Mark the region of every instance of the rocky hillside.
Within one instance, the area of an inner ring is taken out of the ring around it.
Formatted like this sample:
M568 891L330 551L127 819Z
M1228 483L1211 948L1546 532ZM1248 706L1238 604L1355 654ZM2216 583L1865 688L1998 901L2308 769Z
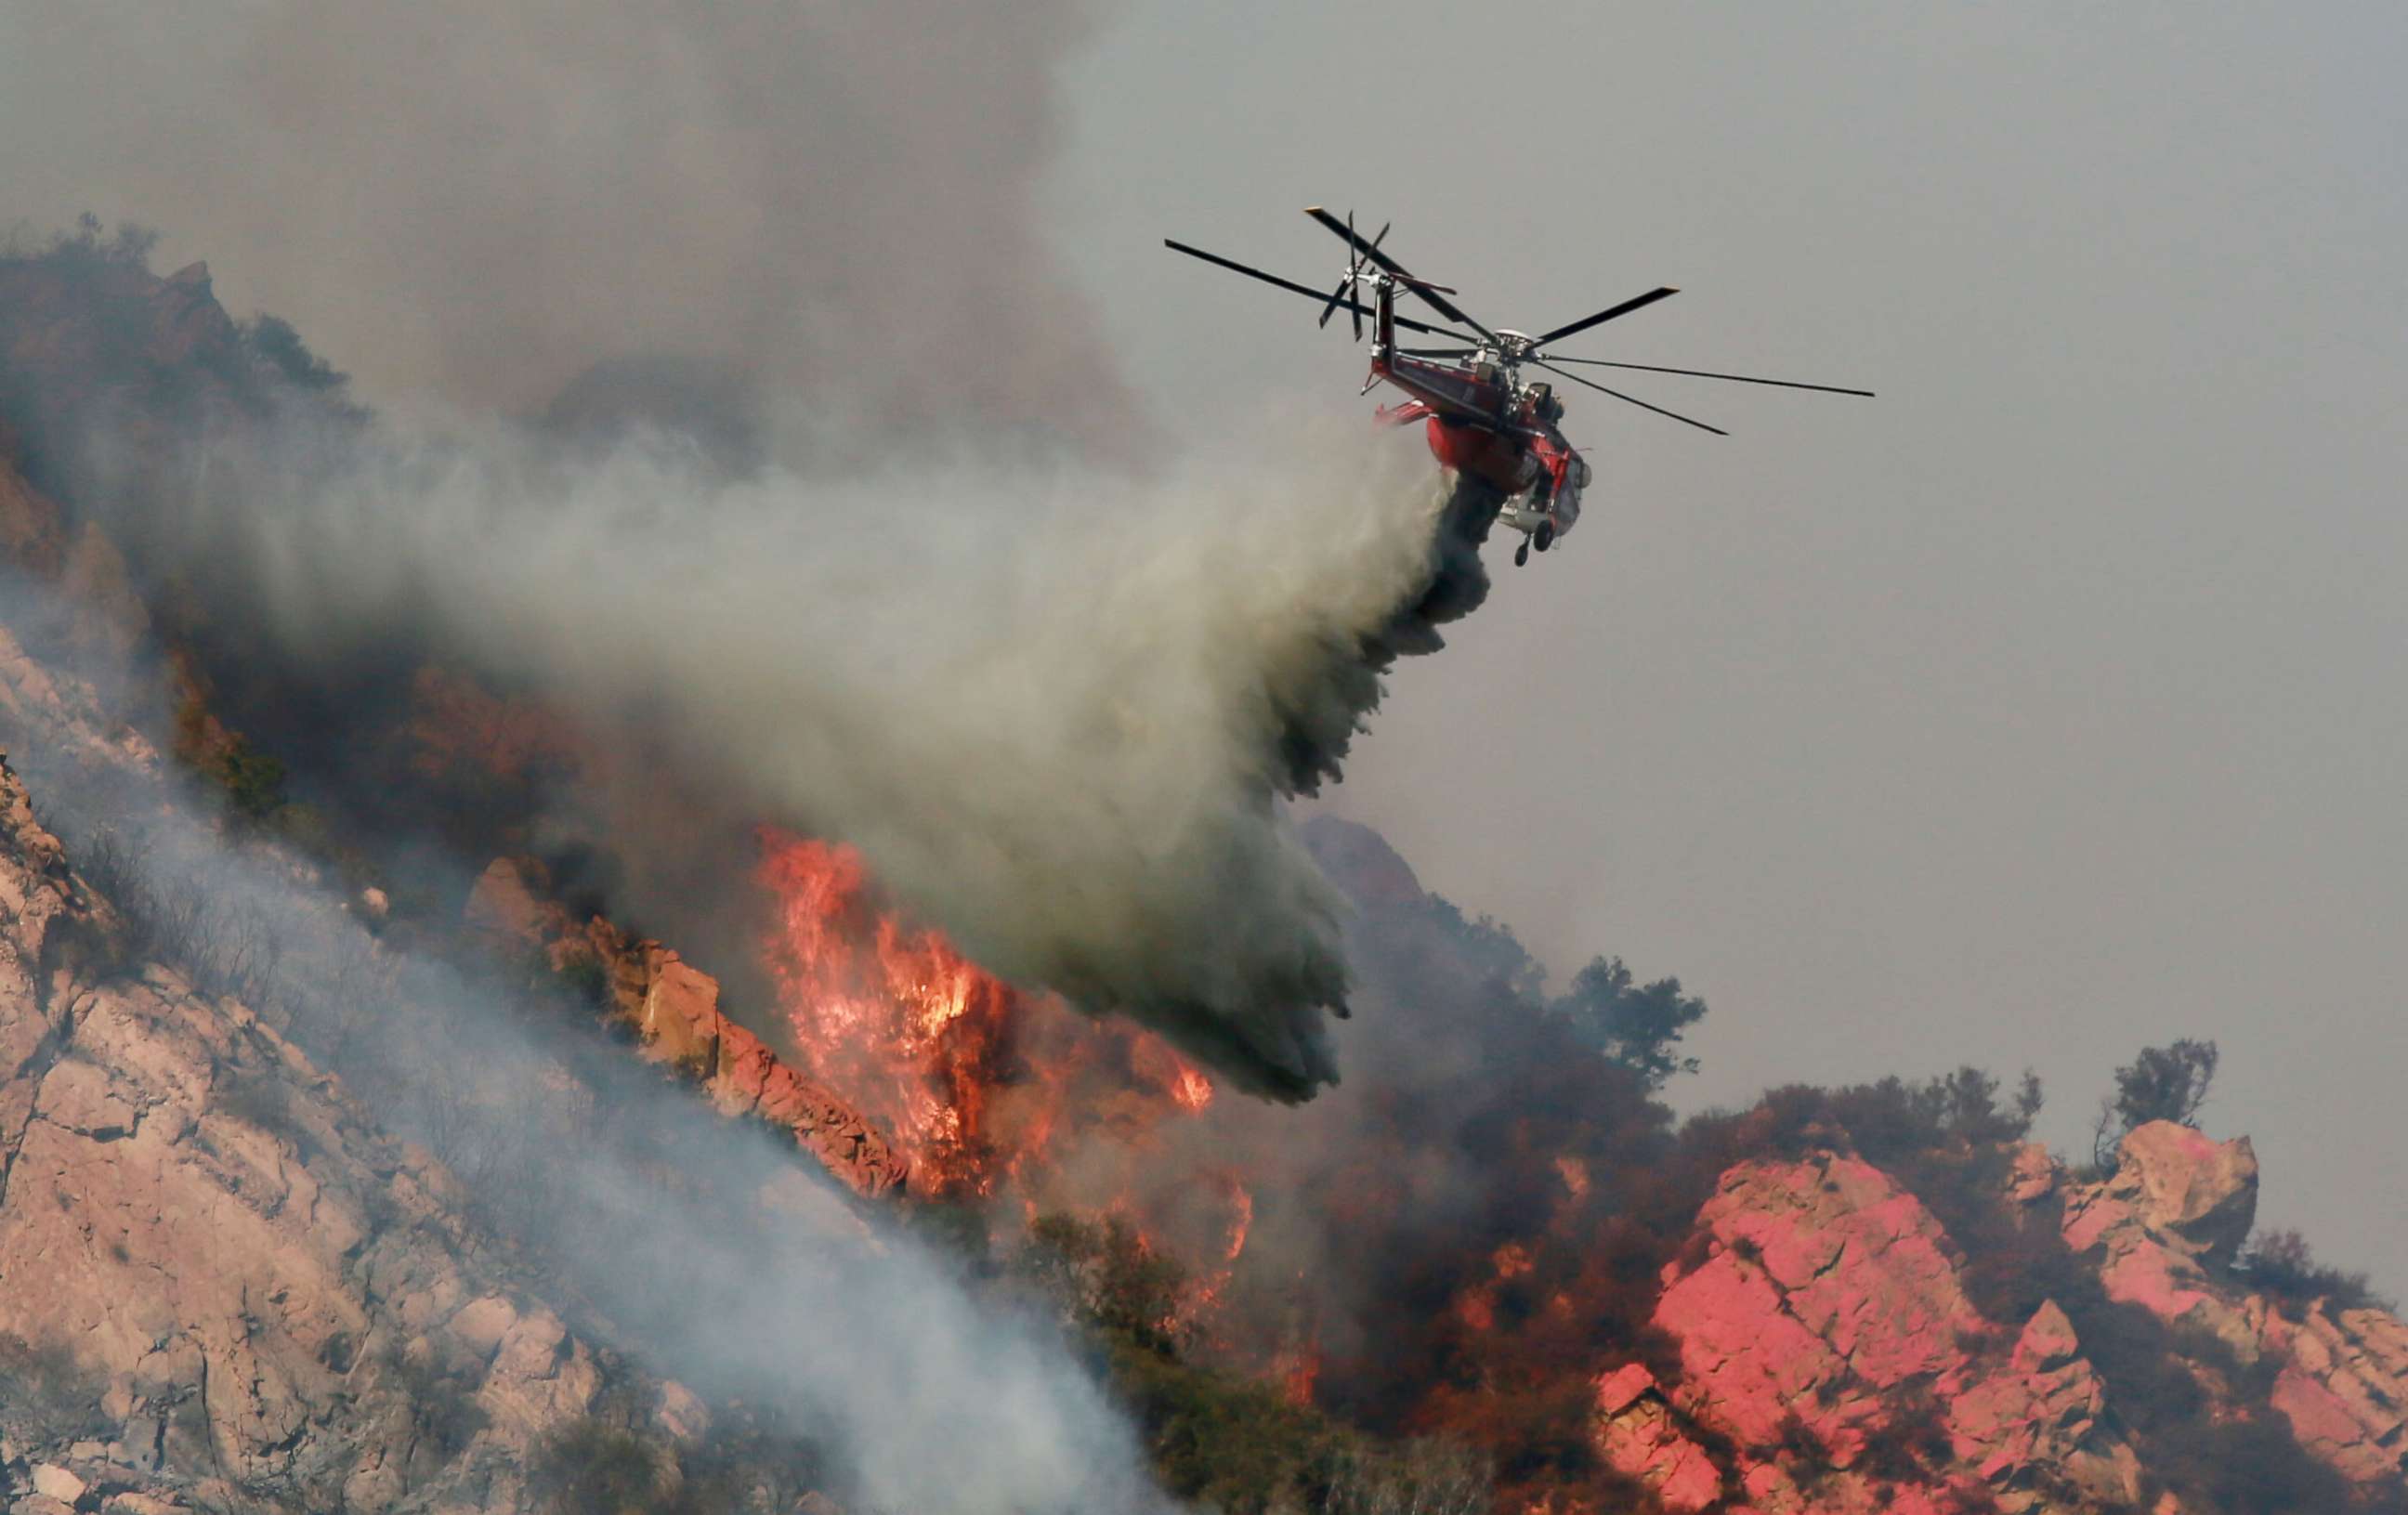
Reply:
M1698 1218L1699 1256L1668 1270L1653 1319L1678 1343L1678 1371L1663 1379L1634 1362L1598 1379L1599 1450L1672 1510L1809 1511L2186 1508L2157 1487L2078 1330L2055 1299L2018 1322L1988 1319L1967 1294L1964 1255L1929 1210L1885 1173L1855 1157L1824 1151L1794 1162L1749 1161L1727 1171ZM2258 1171L2246 1138L2217 1144L2186 1128L2160 1122L2129 1134L2112 1179L2077 1182L2037 1146L2020 1152L2009 1201L2052 1225L2114 1305L2139 1308L2171 1329L2175 1365L2200 1391L2187 1412L2220 1419L2263 1414L2253 1387L2272 1379L2266 1400L2300 1446L2346 1484L2397 1494L2408 1403L2408 1327L2387 1310L2255 1293L2229 1269L2256 1209Z
M20 770L0 768L0 1471L12 1511L574 1510L611 1507L568 1473L634 1466L654 1510L825 1511L817 1467L752 1417L792 1358L860 1351L876 1273L904 1294L876 1340L944 1351L972 1318L896 1254L863 1246L834 1308L780 1311L819 1266L778 1218L806 1210L850 1236L906 1216L946 1233L992 1303L1032 1278L1058 1289L1095 1378L1113 1386L1173 1491L1230 1512L1829 1515L2111 1511L2206 1515L2408 1509L2408 1325L2341 1279L2248 1254L2259 1178L2249 1144L2160 1122L2131 1130L2106 1172L2075 1171L2036 1144L1986 1074L1770 1092L1756 1108L1677 1120L1657 1096L1679 1059L1633 1060L1620 1014L1701 1015L1677 990L1603 975L1562 997L1508 933L1430 894L1377 836L1323 823L1307 839L1355 905L1366 1007L1347 1083L1302 1111L1268 1111L1080 1019L1049 1043L1038 996L994 996L973 1057L953 1020L881 1065L915 1107L973 1136L988 1187L924 1184L861 1091L799 1070L780 1028L738 990L746 943L666 943L611 922L607 866L539 862L538 778L589 758L536 697L482 691L404 651L377 666L374 695L286 687L75 506L94 480L53 435L96 407L177 422L340 387L284 327L229 321L199 268L158 279L132 249L90 244L0 272L0 722ZM857 1444L953 1381L910 1356L878 1389L845 1394ZM189 832L219 872L168 878L127 839ZM265 881L341 932L254 928ZM682 1340L735 1373L708 1395L666 1351ZM402 963L440 970L432 988L395 989ZM901 1436L900 1461L931 1460L929 1437Z
M127 954L128 927L42 826L16 773L0 768L0 1457L19 1510L51 1515L76 1508L139 1515L294 1501L312 1508L516 1508L529 1451L546 1433L584 1415L605 1385L593 1353L549 1308L469 1257L456 1183L425 1155L385 1138L299 1049L239 1002L202 993L179 968Z

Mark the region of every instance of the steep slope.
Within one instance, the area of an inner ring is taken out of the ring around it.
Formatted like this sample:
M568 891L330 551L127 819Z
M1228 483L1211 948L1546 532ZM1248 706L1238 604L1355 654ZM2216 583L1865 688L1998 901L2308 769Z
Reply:
M0 768L0 1458L17 1509L529 1509L525 1464L595 1416L685 1445L724 1408L627 1366L609 1321L702 1339L752 1395L798 1343L829 1357L907 1335L845 1332L866 1274L902 1279L901 1313L928 1338L968 1334L939 1283L882 1254L769 1329L810 1228L748 1224L809 1206L854 1233L934 1197L989 1281L1042 1251L1040 1209L1065 1210L1126 1243L1058 1270L1132 1286L1116 1323L1165 1382L1148 1412L1159 1464L1222 1464L1229 1510L1376 1508L1311 1460L1330 1422L1445 1443L1452 1511L1472 1508L1494 1470L1500 1511L1580 1515L1628 1508L1789 1515L2401 1510L2408 1502L2408 1325L2361 1299L2278 1289L2239 1262L2259 1181L2251 1147L2159 1122L2131 1132L2111 1174L2077 1176L2031 1144L1976 1069L1929 1083L1774 1091L1754 1110L1676 1122L1650 1079L1582 1033L1510 933L1433 896L1372 833L1324 821L1307 839L1359 910L1352 944L1371 987L1346 1085L1305 1111L1267 1111L1117 1033L1049 1037L1039 1004L996 1000L995 1054L895 1063L914 1099L980 1133L994 1190L936 1182L859 1079L803 1075L738 1021L758 944L664 942L618 927L530 856L544 832L531 776L589 756L535 693L497 693L404 657L320 790L350 801L356 828L408 811L380 843L442 841L467 869L402 908L342 873L341 848L254 849L302 893L441 956L475 937L524 979L381 1064L360 1045L426 1004L368 1000L367 1025L303 1019L261 993L260 943L194 940L242 905L108 896L142 879L99 847L71 858ZM146 605L115 546L27 481L76 480L75 459L0 435L0 550L44 592L0 604L0 724L61 832L90 840L175 803L155 742L225 790L212 844L304 822L227 721L292 753L332 707L217 650L218 686L150 638L208 636L165 590ZM297 350L227 322L198 267L164 281L91 248L86 276L133 316L112 325L75 318L68 283L21 266L0 289L0 398L40 428L127 398L126 374L151 374L161 414L251 404ZM580 1079L607 1060L771 1133L763 1168L652 1129ZM938 1345L852 1398L861 1422L895 1422L955 1390L961 1364ZM486 1067L477 1024L525 1012L557 1010L541 1052ZM569 1142L609 1149L608 1171L544 1189ZM697 1217L738 1218L719 1251L658 1236ZM379 1132L403 1108L460 1174ZM178 709L136 734L123 721L164 683ZM578 1255L638 1250L651 1270L577 1269ZM783 1007L798 1026L843 996L805 987ZM815 1510L792 1489L730 1508ZM713 860L738 874L751 855L739 836ZM896 1456L927 1461L931 1437L909 1433ZM878 1023L830 1015L831 1036Z
M519 1508L520 1472L535 1441L589 1409L604 1384L593 1352L550 1310L468 1258L455 1185L425 1157L382 1137L298 1049L240 1003L201 994L178 968L122 955L126 928L39 823L17 774L0 765L0 1319L13 1375L0 1394L15 1487L71 1505L88 1494L124 1510L205 1509L236 1500L294 1501L306 1508Z

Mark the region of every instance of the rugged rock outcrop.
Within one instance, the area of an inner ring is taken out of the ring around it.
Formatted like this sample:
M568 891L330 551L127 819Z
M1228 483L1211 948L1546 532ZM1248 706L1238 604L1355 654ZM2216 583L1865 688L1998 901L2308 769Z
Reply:
M18 1494L72 1508L171 1510L282 1499L315 1508L517 1508L520 1470L533 1440L587 1409L603 1385L593 1353L552 1310L487 1273L466 1255L452 1179L423 1154L382 1138L294 1045L239 1003L203 995L174 968L121 957L122 925L37 821L19 779L0 765L0 1426L8 1437L6 1476Z
M259 1505L344 1510L523 1509L521 1472L531 1446L629 1383L540 1292L560 1282L509 1278L472 1244L456 1183L424 1154L380 1137L272 1014L199 990L183 972L126 955L112 912L0 769L0 1492L13 1511L190 1511ZM1635 1293L1659 1344L1577 1334L1565 1368L1598 1460L1641 1482L1665 1509L1760 1515L2144 1509L2173 1515L2118 1383L2097 1301L2164 1323L2208 1420L2237 1418L2288 1435L2322 1465L2368 1489L2397 1489L2408 1446L2408 1327L2387 1310L2266 1293L2234 1264L2257 1207L2255 1154L2176 1125L2132 1132L2110 1178L2076 1182L2037 1145L2014 1152L2001 1198L2082 1268L2089 1312L2069 1293L1985 1314L1961 1243L1897 1176L1831 1142L1730 1165L1659 1281L1650 1251ZM800 1077L722 1009L719 985L670 949L557 904L539 868L508 858L487 868L468 905L471 924L581 984L642 1057L689 1077L722 1110L772 1122L859 1194L895 1194L910 1179L899 1152L837 1093ZM265 362L215 305L203 266L163 279L98 252L79 266L123 319L88 320L57 266L18 265L0 277L0 373L22 412L62 432L104 396L99 375L177 371L186 409L245 404L233 374ZM55 593L9 619L27 643L102 670L123 664L150 616L116 548L91 521L74 522L6 461L18 448L0 435L0 555ZM540 710L422 667L409 672L394 764L466 793L580 764L579 737ZM102 716L93 691L36 662L0 631L0 730L45 732L49 759L156 770L150 745ZM1325 863L1353 879L1365 909L1415 922L1427 898L1408 866L1370 833L1324 833ZM638 1390L669 1442L703 1436L712 1413L673 1383ZM235 747L195 697L176 750L205 764ZM1532 1302L1503 1287L1477 1302L1481 1331ZM477 837L471 857L528 845L523 834ZM1568 1190L1589 1188L1582 1159L1555 1157ZM1703 1181L1670 1208L1674 1242ZM1498 1160L1547 1168L1543 1144ZM1535 1065L1497 1060L1509 1083Z
M1885 1175L1859 1159L1825 1151L1793 1163L1748 1162L1731 1169L1698 1217L1703 1260L1670 1269L1654 1321L1679 1343L1681 1377L1664 1385L1640 1365L1624 1365L1599 1380L1598 1448L1611 1465L1652 1486L1668 1508L1698 1511L1715 1504L1775 1515L1804 1511L2025 1509L2039 1506L2038 1485L2070 1480L2107 1501L2138 1495L2137 1459L2101 1422L2102 1392L2062 1311L2045 1305L2001 1352L1999 1331L1966 1298L1952 1244L1929 1211ZM1708 1439L1730 1449L1719 1468L1706 1452Z
M480 876L466 906L467 923L494 937L543 950L555 972L598 971L602 978L604 1017L634 1035L640 1056L670 1066L699 1083L723 1114L755 1116L784 1131L857 1194L875 1196L903 1188L910 1165L881 1133L840 1096L793 1071L756 1036L719 1009L719 983L656 940L630 937L599 915L579 924L567 908L550 898L541 866L525 859L497 859Z
M2268 1311L2264 1341L2267 1351L2283 1364L2272 1395L2304 1447L2354 1479L2368 1483L2399 1478L2408 1452L2408 1325L2388 1311L2366 1308L2335 1309L2321 1300L2291 1319L2280 1312Z
M2054 1301L2014 1323L1985 1320L1966 1295L1962 1257L1933 1215L1890 1178L1862 1160L1828 1151L1790 1162L1749 1161L1731 1168L1698 1217L1698 1245L1668 1269L1654 1322L1678 1344L1679 1374L1667 1382L1641 1363L1616 1364L1598 1380L1594 1444L1606 1464L1645 1484L1668 1510L1804 1515L1813 1512L2144 1508L2151 1479L2071 1319ZM2256 1291L2233 1263L2256 1212L2257 1165L2246 1139L2223 1144L2162 1122L2130 1133L2111 1178L2076 1184L2037 1147L2024 1149L2009 1167L2006 1202L2029 1208L2058 1201L2065 1246L2096 1275L2106 1298L2214 1336L2230 1356L2192 1363L2214 1416L2244 1415L2230 1365L2272 1370L2272 1403L2304 1451L2368 1489L2395 1487L2401 1465L2408 1327L2385 1309L2289 1304Z
M2244 1367L2272 1366L2276 1375L2272 1398L2305 1448L2349 1478L2363 1482L2398 1478L2408 1462L2408 1326L2388 1311L2318 1299L2302 1304L2255 1291L2230 1265L2255 1217L2258 1169L2247 1137L2219 1144L2188 1128L2162 1122L2142 1126L2124 1138L2114 1176L2095 1183L2064 1185L2064 1235L2068 1245L2096 1264L2109 1297L2144 1308L2163 1321L2211 1334Z
M2110 1297L2143 1306L2167 1322L2189 1320L2244 1351L2257 1334L2245 1301L2228 1298L2214 1287L2214 1277L2228 1267L2251 1229L2257 1204L2257 1163L2247 1137L2218 1145L2191 1128L2159 1121L2143 1126L2124 1137L2114 1175L2097 1183L2063 1185L2065 1240L2077 1252L2095 1257Z

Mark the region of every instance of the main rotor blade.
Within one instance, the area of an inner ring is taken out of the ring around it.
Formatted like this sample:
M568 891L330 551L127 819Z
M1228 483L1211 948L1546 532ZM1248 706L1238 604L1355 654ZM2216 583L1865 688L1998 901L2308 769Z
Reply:
M1531 347L1537 349L1566 336L1624 315L1678 293L1673 287L1662 287L1540 336L1532 340Z
M1694 419L1653 405L1590 380L1541 360L1526 359L1538 366L1630 404L1719 436L1727 436L1729 433Z
M1475 348L1398 348L1397 351L1402 355L1434 358L1457 358L1473 356L1479 350Z
M1167 237L1164 244L1169 249L1320 302L1327 298L1325 293ZM1463 333L1398 316L1393 319L1398 326L1466 343L1472 343L1475 339ZM1340 301L1340 308L1350 308L1359 314L1371 314L1371 308L1353 300Z
M1323 311L1319 324L1325 328L1340 298L1349 293L1354 286L1354 277L1358 267L1351 261L1345 276L1333 293L1330 303ZM1353 337L1358 344L1361 339L1361 315L1357 312L1349 312ZM1350 237L1353 226L1353 214L1350 207L1347 218Z
M1321 327L1325 328L1352 286L1352 279L1341 279L1330 294L1317 323ZM1355 336L1360 340L1359 317L1357 317Z
M1370 248L1375 250L1393 226L1393 222L1384 222L1379 233L1371 239ZM1363 259L1358 255L1350 258L1349 279L1350 284L1359 273L1363 264ZM1354 339L1359 342L1362 336L1362 316L1358 311L1353 319ZM1351 235L1353 224L1352 213L1350 209L1348 220L1348 226Z
M1493 343L1498 340L1494 333L1447 300L1435 287L1423 284L1392 258L1378 250L1376 242L1364 243L1349 227L1319 207L1310 207L1306 213L1346 241L1365 258L1405 282L1405 286L1443 316L1459 323L1470 326Z
M1554 363L1595 365L1772 386L1874 398L1874 392L1779 379L1549 354L1547 360Z

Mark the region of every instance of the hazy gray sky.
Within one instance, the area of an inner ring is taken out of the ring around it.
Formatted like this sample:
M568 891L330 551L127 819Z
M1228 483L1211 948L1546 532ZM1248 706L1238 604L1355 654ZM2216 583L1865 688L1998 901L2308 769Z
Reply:
M1541 330L1662 282L1684 293L1566 350L1876 388L1872 402L1623 374L1624 388L1727 426L1727 441L1580 393L1568 425L1599 475L1579 534L1502 589L1441 657L1405 665L1335 808L1380 825L1441 893L1508 921L1561 970L1600 949L1683 979L1713 1003L1688 1101L1742 1102L1767 1082L2033 1065L2052 1089L2045 1135L2074 1145L2112 1066L2149 1041L2213 1036L2226 1052L2209 1129L2254 1135L2266 1174L2264 1222L2303 1226L2323 1253L2407 1290L2408 703L2401 668L2408 636L2408 13L2395 5L1574 7L1384 1L1344 7L1140 5L1098 36L1070 75L1074 126L1055 188L1060 231L1151 405L1199 446L1246 447L1240 419L1268 389L1350 409L1361 359L1304 304L1161 250L1170 234L1314 283L1336 276L1340 250L1297 212L1318 202L1398 223L1388 247L1489 322Z

